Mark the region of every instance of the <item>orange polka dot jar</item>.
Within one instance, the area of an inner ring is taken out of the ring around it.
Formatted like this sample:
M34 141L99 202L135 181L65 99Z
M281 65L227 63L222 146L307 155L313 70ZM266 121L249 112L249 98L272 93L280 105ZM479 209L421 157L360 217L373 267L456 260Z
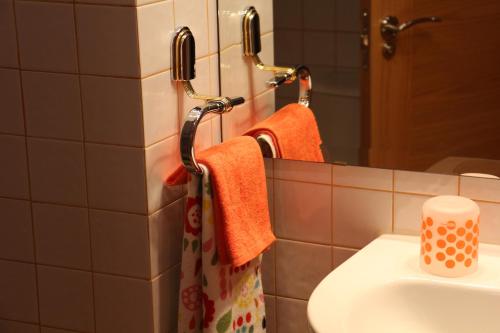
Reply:
M476 203L468 198L457 196L437 196L426 201L423 206L421 230L421 242L420 267L429 273L447 277L458 277L472 273L477 269L478 257L480 209Z

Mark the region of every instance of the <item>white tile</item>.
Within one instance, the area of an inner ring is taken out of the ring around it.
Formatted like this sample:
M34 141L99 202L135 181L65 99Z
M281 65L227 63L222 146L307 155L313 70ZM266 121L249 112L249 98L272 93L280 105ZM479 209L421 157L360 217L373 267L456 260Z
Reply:
M219 57L217 53L216 55L212 55L209 57L210 67L210 94L215 96L219 96L220 95L219 90L219 70L220 72Z
M345 31L360 32L361 26L361 0L336 0L336 7L335 14L336 14L334 22L335 22L336 30Z
M174 31L174 23L173 0L159 2L137 8L137 20L139 40L139 46L141 73L142 77L167 70L170 66L171 42L172 35Z
M275 162L275 173L274 177L279 179L300 181L313 183L326 184L332 184L332 166L327 163L321 163L276 159Z
M24 71L22 74L27 133L31 136L63 139L82 140L83 136L80 90L78 75L37 72Z
M307 316L307 301L290 298L277 297L277 320L276 324L278 333L299 333L310 332L309 328Z
M394 200L394 233L401 234L418 235L420 231L422 216L422 207L425 201L432 197L426 196L416 195L395 193Z
M17 29L18 33L21 67L25 69L76 73L78 68L77 59L76 37L74 26L74 19L73 6L69 4L23 1L16 2Z
M419 172L403 171L396 170L394 173L394 188L396 192L402 192L423 194L430 195L458 195L458 176L439 174L423 173Z
M0 174L0 196L25 199L29 199L28 169L26 151L26 143L24 137L5 135L0 135L0 153L2 164L2 171Z
M0 258L29 262L34 262L33 235L30 201L16 200L0 198Z
M149 250L151 261L151 277L154 277L180 263L182 254L183 226L184 211L185 209L185 199L180 199L168 206L149 216Z
M169 175L181 164L179 148L179 140L178 136L174 136L151 146L146 149L146 155L145 159L146 163L147 200L148 211L150 214L155 212L159 209L167 204L174 202L184 194L183 186L169 186L164 183Z
M218 21L217 0L207 0L208 15L209 47L209 53L212 54L218 52L218 37L219 33L218 26Z
M480 242L500 244L500 205L493 203L477 202L480 208Z
M253 105L255 124L259 122L263 121L273 114L276 110L275 101L275 90L269 88L267 91L255 97L253 101Z
M221 71L220 75L221 85L221 94L225 96L241 96L247 99L250 97L250 89L249 70L252 70L253 64L251 61L247 61L242 54L241 45L236 45L221 51L220 58L220 67Z
M460 177L460 195L468 197L474 199L487 201L500 202L500 180L496 179L492 179L473 177Z
M329 65L331 66L335 64L335 34L332 32L322 32L306 31L304 34L304 60L306 64L311 65Z
M327 244L331 244L332 239L331 232L332 228L331 221L331 187L326 185L322 185L298 182L275 180L274 185L275 215L275 232L278 237L303 241Z
M87 169L89 200L89 206L92 208L104 209L135 213L147 213L147 202L145 178L145 170L144 149L124 147L93 144L86 144Z
M97 210L92 209L90 212L90 218L92 234L92 248L93 270L102 273L107 273L140 278L150 278L149 242L148 235L148 216L125 213Z
M200 58L209 54L209 44L208 23L207 0L174 0L175 25L178 27L185 26L189 27L193 34L196 44L196 58Z
M216 145L221 143L222 141L222 131L221 116L217 116L211 119L212 125L212 145Z
M141 90L141 81L137 79L116 78L93 76L81 76L82 90L83 111L85 123L85 136L87 142L92 142L114 144L133 146L144 146L143 118L142 113Z
M137 16L137 9L133 7L101 6L88 5L76 5L76 9L80 70L81 74L92 74L109 75L127 77L140 77L140 61L138 45Z
M336 65L342 67L361 67L361 53L359 37L359 33L337 33L336 36L337 41L336 50Z
M30 162L31 190L33 200L44 202L59 203L71 205L85 206L87 202L86 193L85 171L84 160L83 144L74 142L30 138L28 140L28 150Z
M305 30L313 30L332 31L334 30L335 16L335 1L329 0L318 0L314 1L303 1L304 9L304 26Z
M2 100L2 112L0 112L0 132L4 133L25 135L23 110L21 88L20 77L20 73L18 70L0 69L0 100Z
M0 260L0 287L0 314L0 318L15 320L32 323L38 323L38 308L37 293L36 270L34 264L27 264L10 261Z
M276 285L277 295L282 296L304 299L308 299L314 289L324 277L330 273L332 269L332 256L331 248L328 246L281 240L276 243Z
M334 245L356 248L362 248L380 235L386 233L391 233L392 229L392 193L377 191L346 188L334 187L333 192L333 241Z
M37 256L37 263L87 270L91 270L90 235L87 209L83 208L34 203L33 206L33 217L35 233L35 240Z
M145 147L158 142L179 132L179 116L178 109L177 86L175 82L170 80L170 70L147 78L142 80L142 109L144 125L144 137Z
M15 25L14 8L14 1L10 0L0 2L0 40L2 40L3 45L0 51L0 67L18 67L18 55L16 29Z
M389 191L392 191L393 181L393 170L362 167L333 165L333 184L336 185L356 187Z

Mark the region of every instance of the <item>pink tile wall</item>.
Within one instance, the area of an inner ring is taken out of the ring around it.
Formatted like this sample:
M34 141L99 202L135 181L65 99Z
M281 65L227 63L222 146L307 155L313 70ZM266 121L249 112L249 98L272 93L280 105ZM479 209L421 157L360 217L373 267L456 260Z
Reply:
M270 326L277 332L304 332L307 327L306 308L307 300L315 286L331 271L381 234L391 233L419 235L421 208L424 201L433 196L446 194L467 196L477 201L482 211L482 242L500 244L500 186L498 180L380 169L280 160L266 160L266 169L271 195L269 201L273 209L273 226L278 239L272 250L264 255L264 286L272 307L274 321Z
M215 0L134 0L50 1L5 0L0 2L0 98L2 105L0 116L0 151L2 163L0 178L0 311L0 332L54 333L175 332L183 211L185 190L182 186L165 188L163 182L167 174L179 164L178 134L188 108L200 103L187 99L182 88L170 80L170 40L175 27L184 24L191 26L196 39L198 77L193 83L201 93L218 94L218 54L216 4ZM212 116L202 122L197 145L206 147L220 142L220 117Z

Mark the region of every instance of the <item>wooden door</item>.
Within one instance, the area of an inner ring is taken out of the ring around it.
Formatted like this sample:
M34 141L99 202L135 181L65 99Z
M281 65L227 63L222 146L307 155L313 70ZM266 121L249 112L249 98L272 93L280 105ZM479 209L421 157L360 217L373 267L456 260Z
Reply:
M369 79L370 108L369 113L369 166L401 169L426 170L435 163L450 156L500 159L500 0L370 0L370 56ZM401 23L418 17L439 16L443 22L421 24L398 33L396 54L389 60L382 55L382 40L380 32L380 20L389 15L397 16Z

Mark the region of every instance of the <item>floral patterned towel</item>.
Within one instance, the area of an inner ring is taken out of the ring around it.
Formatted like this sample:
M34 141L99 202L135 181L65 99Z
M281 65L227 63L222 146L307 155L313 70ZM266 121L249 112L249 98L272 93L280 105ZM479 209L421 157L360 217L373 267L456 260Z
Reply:
M261 256L240 267L232 267L228 265L223 265L219 262L215 242L213 199L208 169L202 165L203 176L190 176L188 183L188 192L186 214L184 221L184 234L179 303L179 310L178 333L200 332L209 333L224 333L228 332L241 333L260 333L266 331L265 305L261 279Z

